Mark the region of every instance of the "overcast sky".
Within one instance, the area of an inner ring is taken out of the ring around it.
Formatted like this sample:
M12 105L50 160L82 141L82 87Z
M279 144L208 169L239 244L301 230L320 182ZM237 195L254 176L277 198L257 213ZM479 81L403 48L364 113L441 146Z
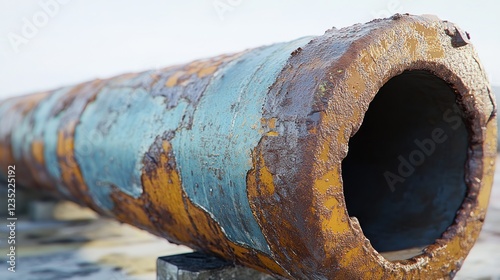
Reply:
M368 21L376 17L385 17L395 13L433 14L456 23L471 34L473 42L493 84L500 85L499 57L500 33L496 28L500 27L499 4L495 0L483 1L459 0L449 1L375 0L343 1L322 0L312 1L226 0L169 1L151 0L132 1L124 0L21 0L0 0L0 98L72 84L96 78L104 78L126 72L146 70L190 61L195 59L293 39L307 35L319 35L333 26L338 28Z

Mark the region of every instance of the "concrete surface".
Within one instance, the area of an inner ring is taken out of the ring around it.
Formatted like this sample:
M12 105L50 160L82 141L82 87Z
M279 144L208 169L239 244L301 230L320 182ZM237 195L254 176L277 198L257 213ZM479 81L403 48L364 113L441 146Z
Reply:
M157 280L215 280L219 279L230 280L273 280L276 278L260 272L253 269L240 266L236 266L232 263L210 255L199 252L190 253L167 256L158 258L157 263Z

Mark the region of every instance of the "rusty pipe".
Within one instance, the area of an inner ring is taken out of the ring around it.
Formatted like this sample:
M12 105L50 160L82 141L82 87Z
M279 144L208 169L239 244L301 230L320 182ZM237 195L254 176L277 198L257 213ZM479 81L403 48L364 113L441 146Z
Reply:
M466 33L451 23L429 16L396 15L390 18L328 31L322 36L304 38L154 71L125 75L6 100L0 104L0 169L5 178L8 165L16 165L18 181L27 187L57 194L91 208L100 213L149 231L173 242L187 245L284 278L313 279L376 278L453 278L477 237L484 219L491 187L496 153L496 109L487 78Z

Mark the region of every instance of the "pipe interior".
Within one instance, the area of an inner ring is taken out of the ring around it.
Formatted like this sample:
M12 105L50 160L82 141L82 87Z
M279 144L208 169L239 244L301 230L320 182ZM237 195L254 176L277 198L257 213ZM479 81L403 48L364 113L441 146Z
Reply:
M350 216L358 218L364 234L378 252L382 252L418 249L417 251L435 242L454 221L456 213L466 196L465 169L468 141L468 133L460 110L457 105L455 92L447 83L429 72L423 71L406 71L389 80L379 91L371 103L358 132L350 139L348 155L342 162L342 174L346 205ZM417 254L411 254L406 257L398 256L394 259L404 259Z

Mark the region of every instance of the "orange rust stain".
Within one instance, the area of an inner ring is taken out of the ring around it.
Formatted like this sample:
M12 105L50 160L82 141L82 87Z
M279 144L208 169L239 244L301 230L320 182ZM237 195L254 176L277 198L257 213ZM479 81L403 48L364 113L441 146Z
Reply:
M73 121L65 124L58 132L58 139L56 151L61 172L61 181L65 186L71 196L69 199L79 204L87 206L99 213L103 214L103 212L100 208L94 201L91 196L88 188L84 180L80 169L75 157L74 150L74 131L78 121Z
M49 190L55 190L55 184L44 170L43 148L41 145L39 140L34 140L33 143L38 143L31 146L30 152L23 155L23 159L25 166L22 167L22 172L28 172L29 174L34 180L38 185L36 186ZM23 178L26 175L22 175ZM40 159L41 161L37 160Z
M315 180L313 188L316 192L315 197L316 207L318 207L318 213L323 232L333 232L337 234L341 234L347 232L349 229L349 225L346 219L342 219L347 216L343 204L332 194L339 193L341 186L341 181L340 166L329 171L322 177ZM330 246L334 246L336 244L328 244L327 242L325 250L331 250Z
M446 245L446 254L450 256L454 256L459 257L462 253L464 248L463 247L462 241L458 238L452 238ZM480 232L477 230L476 234L478 234ZM469 234L472 234L472 232L469 232Z
M349 76L346 81L347 89L353 94L355 98L358 98L362 92L363 93L366 89L365 82L358 69L354 66L355 64L353 66L349 67L349 69L347 72Z
M250 201L253 198L258 198L259 196L260 191L257 187L256 175L257 171L256 172L255 164L254 167L249 173L247 177L247 193Z
M294 219L289 217L290 211L285 209L291 206L285 202L279 203L276 200L276 187L272 174L269 170L268 166L259 147L256 147L252 154L253 163L253 167L249 172L247 176L247 192L251 208L258 223L261 227L274 255L274 259L291 271L306 271L311 270L307 263L291 260L289 253L296 254L300 252L307 254L300 257L305 257L312 248L308 247L312 242L304 242L302 234L296 227ZM308 230L312 235L313 229L308 227ZM290 277L290 275L279 273L281 275ZM281 267L276 264L274 269Z
M273 180L273 176L270 172L266 165L264 165L260 168L259 173L259 179L261 184L259 186L259 195L267 196L271 196L275 194L275 189ZM264 162L263 155L261 154L259 155L261 163L262 162Z
M320 134L321 138L318 147L319 150L318 159L322 163L328 162L330 158L332 150L331 147L332 143L334 143L334 136L332 135L325 135L325 133L322 133L320 129Z
M368 51L364 50L360 53L361 60L360 58L360 61L365 68L369 68L372 67L375 62L374 60Z
M486 211L487 208L489 203L491 191L491 187L486 187L488 186L492 186L493 180L493 176L491 175L484 175L481 184L481 190L478 195L478 201L479 207ZM490 159L493 161L496 159ZM487 164L486 161L485 164Z
M359 257L361 254L362 248L358 247L354 247L346 252L342 257L341 260L340 265L345 267L349 266L352 262L359 258Z
M43 143L42 141L34 140L32 143L32 153L35 160L39 165L43 165L44 163L44 157L43 153L44 149Z
M347 216L344 208L340 206L338 201L334 197L330 197L326 199L323 199L323 203L324 207L329 207L328 210L321 214L320 219L322 227L323 232L327 233L329 232L337 234L337 235L342 234L349 232L350 228L348 222L343 218ZM338 245L325 242L325 250L331 250Z
M265 118L261 118L261 129L259 129L259 133L263 133L262 134L266 131L269 131L265 133L267 137L268 136L274 137L275 136L279 136L279 132L273 130L276 129L276 123L277 119L275 118L271 118L267 119Z
M336 167L331 170L327 172L320 178L316 179L315 183L314 184L315 189L322 195L326 194L328 191L335 187L336 184L339 184L341 176L339 167Z
M113 212L118 220L132 224L149 230L158 235L175 242L181 242L196 248L202 248L207 249L227 259L237 259L241 263L256 269L282 275L286 275L282 268L270 257L261 253L249 249L228 240L218 223L211 218L209 214L191 202L182 187L181 179L175 167L171 144L167 141L162 141L162 151L156 165L151 169L145 168L142 175L143 193L139 198L135 199L116 189L112 192L111 197L114 203Z
M141 73L124 73L126 74L122 74L111 79L118 81L116 82L129 80L136 77Z
M264 234L273 234L273 240L278 239L276 243L269 241L272 249L276 246L282 246L285 248L294 248L298 244L287 234L283 234L297 231L288 220L284 219L280 220L278 224L276 220L276 214L282 212L281 205L272 202L275 192L275 187L273 177L266 165L263 154L256 149L253 153L253 167L248 174L247 179L247 191L250 204L259 225L264 229L265 224L271 233L264 231ZM287 259L280 250L272 250L277 254L279 259ZM274 229L270 229L268 225L279 225L279 228ZM266 266L281 269L281 267L273 261L274 266ZM297 263L297 267L301 267L302 263ZM288 275L283 272L279 275ZM269 217L269 220L265 217ZM269 263L267 261L263 263Z
M200 60L194 61L186 65L181 68L167 79L165 86L170 87L179 86L179 85L183 86L187 85L194 75L198 78L203 78L210 75L214 74L221 65L226 61L233 59L242 54L236 54L234 55L225 55L217 57L212 59L204 60Z
M436 59L444 57L444 50L439 40L439 36L438 32L436 28L426 26L421 23L414 23L413 26L416 31L421 35L426 43L427 47L427 54L428 58L432 59Z
M387 40L381 40L378 43L370 45L365 49L360 52L360 62L364 70L367 71L373 70L378 61L387 61L387 56L389 52L390 45ZM356 69L353 70L356 71Z
M409 52L411 56L412 59L415 59L417 54L417 52L418 40L414 38L407 38L405 42L405 46Z
M169 77L165 84L166 87L172 87L177 85L179 77L183 75L183 72L176 72L176 73Z
M48 175L44 172L43 159L43 148L38 145L32 145L29 152L22 155L22 159L16 160L12 152L11 141L11 136L12 130L0 141L0 166L6 170L8 165L15 163L18 177L21 183L30 186L32 185L38 188L45 189L51 191L56 190L55 186ZM49 91L11 99L14 103L3 113L8 114L14 117L11 124L11 130L16 128L14 127L23 121L22 120L28 117L29 112L33 110L38 104L42 100L51 94ZM38 142L35 138L34 142Z
M496 149L497 141L496 116L487 123L486 127L486 131L485 140L483 146L485 158L483 160L483 171L481 183L481 188L478 195L478 208L485 212L488 206L491 190L493 183L496 156L497 154Z
M321 112L321 125L329 126L328 124L337 123L342 124L340 127L335 129L335 133L331 133L330 131L324 132L326 131L321 130L321 126L320 124L319 136L317 148L318 149L316 163L320 166L327 162L331 159L331 154L334 150L332 149L332 145L336 144L348 143L349 138L347 134L351 132L349 125L344 121L340 121L337 116L330 112L324 111L326 112ZM360 111L355 109L350 113L353 115L348 117L355 122L360 116Z
M328 212L333 210L331 209L334 209L341 206L338 200L333 196L328 196L327 198L323 199L323 205L327 211Z
M0 164L5 167L3 170L7 170L7 166L13 163L15 161L14 160L11 149L8 146L6 142L7 141L2 141L2 143L0 143Z
M132 223L136 226L140 228L145 229L152 233L156 235L160 234L158 231L156 224L157 221L151 221L148 211L145 210L145 205L136 203L136 201L133 197L124 195L115 195L113 200L115 205L127 205L124 208L125 211L114 212L116 219L130 223ZM121 193L118 189L113 189L113 194ZM114 207L117 208L122 208L120 207Z
M330 149L331 149L330 145L330 141L327 140L322 143L321 147L319 147L320 151L319 153L318 160L322 161L323 162L327 162L330 156Z
M311 134L317 134L318 131L317 126L312 126L312 127L308 129L308 133Z
M262 127L266 127L267 125L267 119L265 118L261 118L261 125Z
M285 275L282 268L273 260L266 256L261 254L257 254L257 256L260 262L261 263L265 266L263 267L269 268L269 271L274 272L281 272L280 275Z
M330 252L339 246L332 238L332 236L341 236L346 234L351 230L348 217L345 206L339 197L343 193L342 188L341 170L340 163L332 163L332 157L334 152L344 145L347 145L351 131L350 122L343 122L338 120L339 116L327 111L321 113L321 121L318 139L315 164L314 169L316 178L313 182L313 207L318 219L322 234L326 241L322 244L324 252ZM361 114L359 108L355 108L346 116L342 116L342 118L349 118L352 123L361 122ZM331 133L331 129L331 124L340 124L340 126L335 128L335 133ZM360 87L363 91L365 90L364 81L358 81L364 85ZM325 130L326 126L330 128ZM335 258L331 255L330 258Z
M44 158L44 150L43 141L39 140L33 140L31 147L31 153L30 155L31 161L29 165L29 170L31 170L33 176L38 183L46 188L51 189L55 188L55 184L53 179L49 176L47 172L41 172L41 170L44 170L45 159Z
M276 118L270 118L268 121L268 127L271 129L275 129L276 127Z
M275 131L270 131L266 133L267 136L276 137L274 136L279 136L279 133Z
M21 101L15 105L13 109L18 110L24 115L28 113L30 111L43 99L47 97L53 93L51 92L40 92L42 93L37 93L25 96L24 96L18 100Z
M209 66L205 68L200 69L198 73L197 74L199 78L202 78L209 75L213 74L218 68L217 64L212 66Z

